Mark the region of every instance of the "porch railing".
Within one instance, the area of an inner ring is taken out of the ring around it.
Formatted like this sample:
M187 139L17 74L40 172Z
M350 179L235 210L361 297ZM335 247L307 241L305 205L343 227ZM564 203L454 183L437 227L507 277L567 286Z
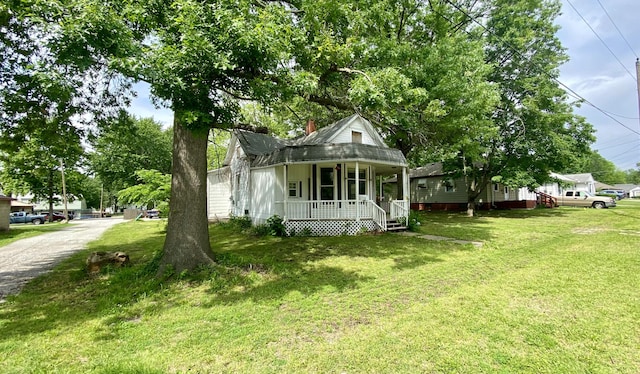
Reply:
M372 217L374 222L379 226L382 231L387 231L387 228L386 213L384 209L374 203L370 201L369 202L372 207L373 217Z
M386 218L387 214L383 209L376 205L374 201L368 200L325 200L303 201L295 201L289 200L286 204L285 216L287 220L322 220L343 219L347 220L370 219L374 221L381 229L386 230ZM285 202L278 202L283 204Z
M408 220L409 212L409 202L406 200L392 200L390 203L390 218L393 220L397 220L401 219Z

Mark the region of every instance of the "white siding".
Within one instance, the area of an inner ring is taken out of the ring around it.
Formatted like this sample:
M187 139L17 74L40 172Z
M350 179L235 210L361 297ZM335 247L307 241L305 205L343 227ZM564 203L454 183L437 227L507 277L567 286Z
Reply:
M282 190L278 179L282 180L284 176L278 178L276 174L276 170L282 170L282 166L278 168L273 167L269 168L257 169L251 171L251 190L252 210L249 214L255 224L260 224L270 217L277 213L276 205L276 201L281 201L282 197L278 198L276 191Z
M243 216L249 214L251 210L250 189L250 166L249 162L239 144L234 153L230 166L231 172L230 176L231 182L232 210L232 214L236 216Z
M208 204L207 211L209 219L228 218L231 212L231 191L230 168L226 167L218 170L209 171L207 176L208 190Z
M353 131L362 133L362 144L377 145L377 144L368 132L366 127L359 118L350 123L349 125L344 127L341 131L334 136L331 143L352 143L352 133Z
M298 197L291 197L287 195L288 199L309 200L311 199L309 195L310 187L310 170L311 166L307 164L297 165L288 165L288 182L294 182L298 185L298 189L300 189L300 183L302 187L298 194ZM288 185L285 185L285 193L288 193Z

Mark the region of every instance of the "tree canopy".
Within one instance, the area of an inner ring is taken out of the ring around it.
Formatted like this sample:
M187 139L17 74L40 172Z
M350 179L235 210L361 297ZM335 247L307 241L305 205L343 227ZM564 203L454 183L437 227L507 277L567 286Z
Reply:
M562 169L592 142L591 127L573 113L557 80L559 66L567 58L555 34L554 19L560 10L558 0L494 0L479 2L472 0L367 0L215 1L177 0L170 3L123 0L49 0L11 2L14 12L0 12L13 23L14 36L3 36L3 42L16 57L45 52L54 72L65 70L76 84L74 93L101 92L105 108L126 102L126 95L112 95L128 88L129 81L148 81L154 101L174 111L170 212L162 264L179 271L214 261L209 242L206 212L207 147L210 129L226 129L246 120L266 124L278 122L283 133L310 118L328 123L356 111L372 121L390 145L403 151L413 165L437 160L467 179L470 212L478 195L491 179L510 185L532 185L545 181L550 171ZM11 41L20 40L31 23L47 35L34 44L39 45L22 54ZM11 73L25 67L22 56L3 65ZM124 185L132 171L115 170L111 180ZM127 129L127 119L117 122L117 126ZM108 157L103 160L104 166L117 160ZM255 115L262 109L266 115Z

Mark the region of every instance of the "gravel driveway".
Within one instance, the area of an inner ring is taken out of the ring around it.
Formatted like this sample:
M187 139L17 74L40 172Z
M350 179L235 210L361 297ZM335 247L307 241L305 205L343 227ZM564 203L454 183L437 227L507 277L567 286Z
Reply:
M72 254L85 248L88 242L98 239L107 229L116 224L123 222L122 218L103 218L71 221L69 225L60 231L52 232L29 238L20 240L0 248L0 303L4 301L5 297L10 294L16 294L30 280L50 270L59 262Z

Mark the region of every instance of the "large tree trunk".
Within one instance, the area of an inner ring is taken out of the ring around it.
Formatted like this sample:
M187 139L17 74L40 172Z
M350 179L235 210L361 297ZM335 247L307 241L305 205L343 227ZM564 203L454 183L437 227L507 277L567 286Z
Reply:
M207 169L206 154L208 130L203 130L196 132L186 129L183 125L181 119L181 111L174 113L173 161L170 205L167 233L160 269L160 273L164 272L169 265L177 272L191 270L200 265L212 264L214 257L209 243L208 222L206 211L206 175Z

